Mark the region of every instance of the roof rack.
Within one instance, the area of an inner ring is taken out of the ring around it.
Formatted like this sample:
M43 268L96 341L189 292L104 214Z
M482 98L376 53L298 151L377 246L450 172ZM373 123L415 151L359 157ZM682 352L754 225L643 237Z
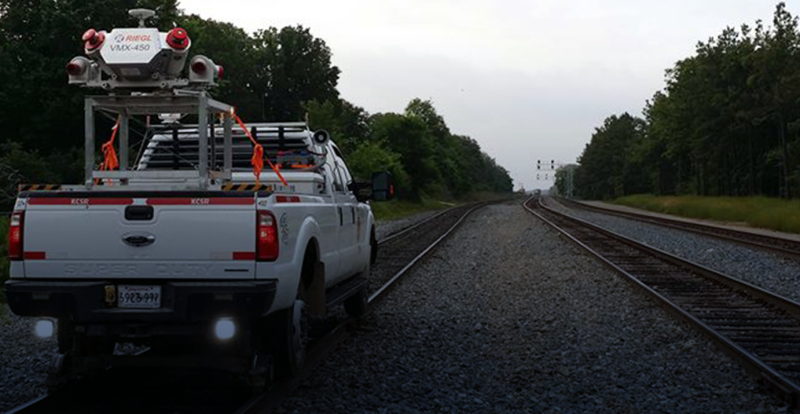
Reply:
M90 96L85 99L85 183L88 190L95 185L95 180L112 179L124 187L130 180L143 179L170 179L184 182L186 187L205 189L212 183L220 183L231 180L232 164L232 106L212 99L205 91L175 91L174 95L102 96ZM198 125L209 125L209 121L221 115L223 119L223 170L209 170L209 145L208 128L197 127L198 147L197 170L187 170L141 171L129 169L129 120L132 115L154 115L163 113L197 114ZM116 114L119 118L119 171L100 171L95 169L95 111L106 111Z

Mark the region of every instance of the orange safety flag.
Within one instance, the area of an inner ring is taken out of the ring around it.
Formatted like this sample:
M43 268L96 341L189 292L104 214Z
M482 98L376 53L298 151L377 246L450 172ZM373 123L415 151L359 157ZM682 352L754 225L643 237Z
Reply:
M100 171L111 170L117 169L119 166L119 161L114 146L115 138L120 125L121 119L119 116L117 121L112 129L112 133L109 141L102 145L101 147L104 157L104 161L100 165ZM108 184L111 185L111 179L108 179ZM99 180L95 179L95 184L98 184Z
M256 185L260 184L260 175L263 168L263 162L265 159L270 167L277 175L283 185L288 187L288 183L282 175L277 167L272 164L268 157L266 159L263 154L263 148L253 137L249 130L239 116L234 113L232 113L240 127L251 141L254 146L254 153L251 162L256 180Z

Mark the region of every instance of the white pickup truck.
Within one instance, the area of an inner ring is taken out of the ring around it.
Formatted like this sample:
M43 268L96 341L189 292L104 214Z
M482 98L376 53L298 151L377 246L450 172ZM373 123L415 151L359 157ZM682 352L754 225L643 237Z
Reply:
M11 309L18 315L58 318L59 350L76 356L95 357L111 351L114 342L131 342L163 347L157 351L167 353L180 336L198 346L212 345L220 350L274 355L275 367L280 374L292 374L302 365L304 328L303 314L322 315L327 308L342 301L349 314L360 315L365 311L369 270L377 251L374 219L369 206L360 197L340 151L332 142L318 144L304 124L276 125L247 125L270 155L281 146L306 158L313 152L319 160L313 171L285 169L281 173L290 186L283 186L274 172L262 173L263 184L255 184L252 172L237 157L249 162L248 147L235 147L232 182L209 190L161 190L175 185L168 179L114 186L98 185L89 190L68 187L49 191L24 191L19 194L12 217L10 278L5 287ZM197 139L188 134L197 128L183 128L177 141L164 134L153 135L138 164L138 171L171 171L175 163L182 169L197 147ZM372 194L386 200L388 179L380 172L372 184L384 185Z
M56 321L62 372L111 364L206 365L246 374L258 387L273 367L279 375L292 375L303 365L309 318L324 315L329 307L342 303L350 315L362 315L367 307L369 269L377 254L374 218L367 200L389 200L395 191L388 172L373 173L372 183L355 183L338 147L322 132L312 133L304 123L246 124L249 134L236 124L232 107L210 98L204 90L161 90L137 94L86 97L86 178L83 184L71 186L23 186L14 208L9 236L10 280L4 285L11 310L19 315L48 318L40 323ZM119 170L96 168L95 112L116 114L119 136ZM158 113L195 114L196 124L165 123L147 127L136 163L129 163L129 124ZM140 357L123 359L113 356L115 342L147 345L151 349ZM275 166L254 174L254 147L263 147L263 160ZM70 72L71 82L82 74ZM135 83L120 76L114 81Z

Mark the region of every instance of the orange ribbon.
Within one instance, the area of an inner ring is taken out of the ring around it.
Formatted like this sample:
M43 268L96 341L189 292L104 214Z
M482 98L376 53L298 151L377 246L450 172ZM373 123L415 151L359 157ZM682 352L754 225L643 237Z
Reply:
M264 158L264 154L263 147L254 139L249 130L239 116L233 113L237 123L254 145L254 153L251 159L251 165L253 165L253 170L256 180L256 184L260 184L260 175L263 168L263 161L266 160L271 169L276 173L284 186L288 187L288 183L282 175L279 170L268 158Z
M104 161L100 165L100 171L111 170L117 169L119 166L119 161L114 146L115 138L120 125L121 119L119 116L117 121L112 129L112 133L109 141L102 145L101 149L104 155ZM111 186L111 179L107 179L107 183ZM99 179L95 179L95 184L99 184Z

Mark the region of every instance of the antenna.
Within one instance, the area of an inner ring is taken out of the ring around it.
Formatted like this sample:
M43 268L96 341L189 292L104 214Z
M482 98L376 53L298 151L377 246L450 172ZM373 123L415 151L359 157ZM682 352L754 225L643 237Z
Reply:
M129 15L139 20L139 27L142 28L146 27L145 23L147 19L151 18L155 16L155 11L148 9L141 8L137 9L132 9L128 11Z

